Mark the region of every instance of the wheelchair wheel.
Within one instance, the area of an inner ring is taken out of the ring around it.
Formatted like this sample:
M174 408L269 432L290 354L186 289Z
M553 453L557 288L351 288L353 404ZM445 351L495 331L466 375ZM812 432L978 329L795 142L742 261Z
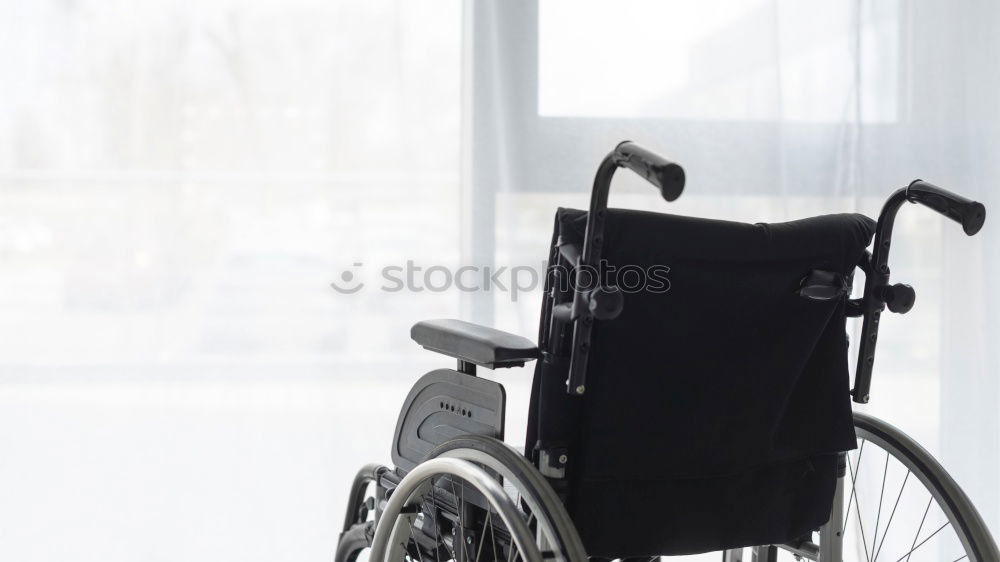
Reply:
M965 493L937 461L915 441L890 424L865 414L855 413L854 418L860 448L849 454L845 482L844 535L843 556L845 560L877 560L917 562L921 560L931 560L987 562L1000 560L996 544L981 517Z
M455 458L473 462L498 476L508 494L519 506L533 524L538 543L551 559L567 561L581 561L587 559L586 551L569 515L560 499L542 474L519 452L500 440L481 435L469 435L446 441L429 453L429 458Z
M453 560L464 562L473 560L507 562L542 559L568 562L587 559L584 548L563 505L544 477L520 453L501 441L489 437L471 435L450 440L434 449L421 464L401 481L390 469L376 465L365 466L358 474L351 489L351 499L334 562L353 562L382 560L427 562ZM370 520L376 504L384 505L377 522L386 527L376 536L376 521ZM497 504L508 503L515 522L508 524ZM522 527L530 544L518 546L514 527ZM440 462L459 463L461 474L452 465L438 466ZM388 503L377 499L389 497ZM381 482L392 482L383 488ZM375 493L369 493L373 483Z
M476 464L457 458L434 458L419 464L407 473L390 494L375 529L368 560L372 562L391 562L432 560L436 561L453 560L460 562L475 560L495 562L514 560L526 562L541 562L545 558L532 530L532 519L519 508L494 476Z
M367 467L359 473L352 488L348 519L337 549L335 562L384 561L414 561L418 562L465 561L501 562L553 560L567 562L587 560L584 548L561 502L544 477L519 453L501 441L487 437L472 435L451 440L434 449L423 462L401 479L390 473L396 482L384 490L376 489L375 498L384 492L385 501L377 522L368 520L370 499L366 500L368 486L390 471L382 467Z
M830 522L820 530L818 544L805 540L795 545L752 548L752 557L744 558L741 551L729 551L723 555L726 561L752 560L772 562L803 558L823 562L872 562L878 560L889 562L953 561L992 562L1000 560L1000 553L985 523L967 496L938 462L915 441L890 424L868 415L855 412L854 421L859 447L846 456L845 476L841 479Z

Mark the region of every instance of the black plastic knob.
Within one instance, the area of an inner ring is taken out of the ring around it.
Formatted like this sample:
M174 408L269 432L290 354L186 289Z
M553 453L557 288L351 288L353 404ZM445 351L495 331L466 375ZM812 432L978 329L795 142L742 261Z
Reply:
M592 316L599 320L609 320L617 317L622 313L624 302L624 295L618 287L599 287L587 293L588 308Z
M915 292L913 288L907 284L897 283L898 284L884 286L879 289L878 296L885 302L887 307L891 312L898 313L905 313L911 310L915 302Z

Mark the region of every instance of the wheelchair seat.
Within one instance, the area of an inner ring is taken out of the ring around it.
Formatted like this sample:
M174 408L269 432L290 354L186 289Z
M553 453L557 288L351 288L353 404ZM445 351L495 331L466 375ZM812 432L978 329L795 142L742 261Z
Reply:
M454 319L437 319L418 322L411 329L411 338L424 348L464 361L491 369L518 367L539 357L538 347L528 339L499 330Z

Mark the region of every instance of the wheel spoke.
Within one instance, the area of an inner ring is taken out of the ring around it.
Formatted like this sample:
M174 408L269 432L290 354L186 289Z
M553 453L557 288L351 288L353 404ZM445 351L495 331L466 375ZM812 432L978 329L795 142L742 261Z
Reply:
M857 493L856 478L858 472L860 472L860 455L859 453L858 469L854 476L853 485L853 490L852 494L855 498L854 504L857 512L858 524L861 536L861 541L864 551L866 561L871 562L871 559L868 552L865 534L863 526L863 522L860 505L860 494Z
M927 537L899 559L895 562L900 562L905 557L907 561L908 561L913 552L929 541L933 537L939 532L943 529L951 524L951 522L947 521L936 530Z
M465 487L463 483L456 483L453 477L449 482L453 496L457 504L457 521L456 528L460 529L450 547L442 540L445 553L450 555L457 562L459 559L457 555L458 548L454 543L462 543L463 556L461 560L468 562L477 562L490 560L502 562L517 562L524 559L519 546L511 534L510 539L504 542L504 537L496 533L499 520L493 517L494 511L493 507L489 506L483 521L482 528L473 541L473 536L466 533L468 522L464 495ZM515 486L508 494L521 515L522 519L537 539L539 530L533 529L532 524L536 521L536 517L529 507L523 503L522 491ZM485 545L488 539L491 545L488 550ZM505 546L508 550L507 555L502 551ZM455 486L463 487L460 492ZM492 558L489 557L492 550Z
M882 539L874 556L873 562L876 561L880 553L897 509L911 471L908 469L905 475L891 513L890 514L885 530L884 530Z
M933 495L928 499L928 503L927 505L919 526L915 535L910 551L905 554L895 562L898 562L904 558L908 561L913 552L916 548L916 544L930 508L930 506L933 500Z
M444 543L440 534L440 527L438 517L438 505L435 499L435 491L437 487L434 483L432 483L431 490L431 503L433 511L433 520L435 545L434 549L435 555L435 559L438 557L440 550Z
M509 549L507 558L507 562L512 562L516 546L513 540L511 540L509 545ZM518 506L522 505L522 500L521 496L520 491L518 491L516 501ZM528 528L530 528L533 514L529 514L527 521Z
M464 484L462 487L461 499L455 487L454 478L449 478L451 488L456 501L457 521L458 528L461 532L455 532L454 536L452 554L458 559L454 546L455 541L461 542L459 548L463 549L463 560L469 560L469 554L465 540L465 527L463 519L464 507Z
M514 558L514 554L517 548L516 544L512 540L509 549L508 562L513 562ZM534 519L534 513L530 513L527 519L527 524L530 529L532 523ZM520 554L518 551L518 557Z
M878 534L880 519L884 497L885 486L887 477L887 473L890 455L888 451L886 451L886 458L881 486L879 503L877 512L876 523L873 533L873 542L871 551L873 556L873 560L877 559L876 548L876 544L878 540Z
M847 529L847 522L849 521L851 510L853 504L856 491L856 471L860 466L861 459L866 441L867 440L862 439L861 444L859 448L856 467L851 467L849 456L848 459L848 468L851 475L852 489L848 505L846 508L846 514L844 524L840 527L843 529Z
M492 510L490 509L487 513L487 515L485 519L483 528L480 534L480 540L476 555L475 562L479 562L481 555L483 546L485 543L485 538L486 530L491 520Z
M464 536L465 532L465 524L462 519L466 510L464 496L465 485L463 483L461 491L461 498L459 516L460 526L462 530L463 537L462 546L466 561L468 558L468 551L466 547L468 545L468 541L466 541Z
M493 518L493 510L491 509L486 512L486 519L483 523L483 529L479 534L479 548L476 549L476 562L478 562L483 553L483 547L486 543L486 529L490 529L490 534L495 544L496 541L493 535L493 527L490 526L490 522ZM493 559L496 560L496 549L494 549L493 554L494 554Z
M414 545L417 552L419 562L423 562L420 544L416 537L416 533L413 525L413 521L414 517L407 515L408 525L409 523L411 541Z
M493 556L492 560L496 561L498 559L496 547L496 540L495 529L492 525L490 528L491 542L491 547L493 552ZM513 542L513 539L510 540Z

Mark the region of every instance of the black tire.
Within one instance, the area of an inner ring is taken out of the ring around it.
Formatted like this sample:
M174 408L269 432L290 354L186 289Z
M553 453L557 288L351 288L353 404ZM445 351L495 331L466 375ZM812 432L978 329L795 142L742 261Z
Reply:
M463 451L476 451L496 461L519 483L518 492L526 499L530 498L535 504L540 506L544 514L536 514L537 517L545 516L553 529L557 544L552 546L569 561L580 561L587 560L586 551L571 519L562 502L545 478L532 463L519 452L502 441L491 437L476 435L467 435L450 440L438 446L427 455L428 459L446 456L452 456L475 462L477 460L462 454Z
M335 555L335 562L356 562L361 552L371 546L372 528L372 522L357 523L341 535Z

